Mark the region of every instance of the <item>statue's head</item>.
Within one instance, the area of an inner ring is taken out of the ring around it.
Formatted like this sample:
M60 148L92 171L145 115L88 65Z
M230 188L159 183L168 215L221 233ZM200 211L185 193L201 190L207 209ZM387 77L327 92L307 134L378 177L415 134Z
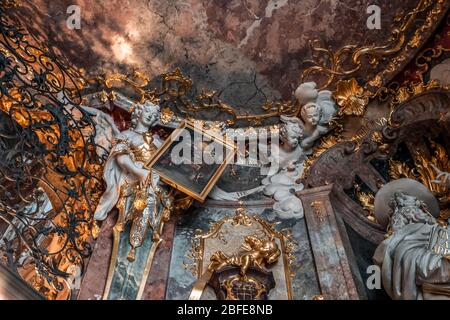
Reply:
M317 104L313 102L310 102L303 106L301 110L301 117L303 121L307 124L314 126L314 127L318 125L322 115L322 111L321 107Z
M274 238L269 238L261 239L256 236L252 235L250 236L246 236L244 240L246 244L248 244L251 249L259 252L264 258L267 264L270 264L276 262L281 254L281 252Z
M153 126L159 119L160 115L160 107L152 102L147 102L143 104L136 104L132 112L131 119L133 129L140 123L149 128Z
M388 231L394 232L402 228L408 224L413 223L419 223L432 224L437 223L435 219L428 210L426 203L420 200L415 196L409 195L403 192L395 192L394 195L389 203L391 210L391 220L388 227Z
M387 228L394 213L397 213L397 216L405 216L405 221L409 223L408 221L432 221L433 217L437 218L440 214L439 202L431 191L426 186L415 180L406 178L391 181L383 186L376 194L374 204L374 211L377 221L382 227Z
M283 124L280 128L280 138L282 142L288 145L293 148L297 147L301 138L303 137L303 128L300 119L293 117L281 116L281 120Z
M412 206L420 207L422 206L422 202L415 197L402 192L395 192L394 195L389 204L392 209L394 209L397 207L414 207Z
M304 105L310 102L315 102L318 96L318 91L316 88L316 83L314 82L305 82L307 83L302 83L296 90L294 94L298 101L299 101L300 105Z

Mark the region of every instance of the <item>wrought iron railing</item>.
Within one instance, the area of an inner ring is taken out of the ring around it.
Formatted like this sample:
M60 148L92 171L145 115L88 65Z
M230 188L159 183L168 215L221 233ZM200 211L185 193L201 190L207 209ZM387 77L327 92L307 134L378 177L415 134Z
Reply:
M14 1L0 1L0 262L18 274L48 299L69 298L72 287L70 279L83 273L85 260L91 253L90 239L95 225L92 218L92 213L103 186L98 175L104 159L97 155L95 141L95 124L89 115L80 107L81 97L79 90L83 83L80 74L49 49L41 46L11 14Z

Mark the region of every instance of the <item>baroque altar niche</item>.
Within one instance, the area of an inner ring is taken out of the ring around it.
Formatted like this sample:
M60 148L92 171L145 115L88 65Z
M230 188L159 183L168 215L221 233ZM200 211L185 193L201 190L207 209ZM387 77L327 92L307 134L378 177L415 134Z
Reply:
M291 253L294 248L291 235L287 233L282 233L275 230L273 225L255 215L248 215L244 208L237 208L234 216L226 217L214 224L209 231L198 230L193 242L193 246L191 250L189 268L198 279L194 285L190 296L191 300L207 299L246 300L259 300L274 299L283 300L292 299L291 275L290 266L294 258ZM208 285L214 289L215 297L204 287Z
M407 98L394 109L388 121L383 125L368 131L357 140L337 144L319 154L305 177L305 183L312 187L326 184L333 185L332 203L341 214L344 220L351 239L352 246L358 248L360 241L365 241L365 249L372 253L358 260L361 275L365 281L367 274L364 270L374 262L382 268L383 287L391 299L427 299L446 298L448 294L445 289L448 285L446 253L446 233L438 230L448 224L448 177L449 163L448 108L450 97L447 88L431 86L419 93ZM412 250L408 257L403 250L410 244L407 240L415 236L412 229L422 227L431 229L421 234L425 237L420 241L416 238L417 250ZM420 257L424 258L422 264L414 262ZM334 174L326 174L332 166ZM403 183L405 178L414 179L407 183ZM397 280L403 277L402 286ZM416 265L416 269L410 269L410 265Z

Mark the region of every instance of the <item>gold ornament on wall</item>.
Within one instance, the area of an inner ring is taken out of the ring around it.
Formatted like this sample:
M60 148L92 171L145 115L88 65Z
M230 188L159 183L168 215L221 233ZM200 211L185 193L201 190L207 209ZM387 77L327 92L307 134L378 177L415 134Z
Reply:
M347 115L351 115L362 116L369 101L369 97L362 87L361 87L354 78L349 80L342 80L337 83L337 90L332 94L340 108L340 113Z
M20 4L19 0L0 0L0 7L5 8L16 8L20 7L21 4Z
M301 76L302 82L309 81L312 75L318 75L326 80L319 88L327 88L342 78L353 76L367 66L374 69L382 63L386 63L385 67L370 79L367 79L367 84L366 88L374 95L387 79L403 64L407 61L411 50L415 50L424 40L426 34L439 20L443 12L447 7L447 0L439 0L435 1L425 0L420 0L415 8L408 12L396 16L393 23L390 36L383 45L374 45L360 46L355 44L351 45L347 45L335 51L319 44L317 41L310 43L312 54L312 60L305 61L312 65L305 69ZM409 35L412 28L415 28L413 33L410 37Z
M233 216L228 216L212 224L209 231L197 230L193 239L192 248L186 255L188 262L184 263L185 268L193 273L198 279L193 288L190 299L196 300L200 298L208 280L215 271L227 266L233 266L238 267L241 280L246 277L247 272L250 267L258 267L262 269L269 265L274 273L283 273L278 276L285 281L276 285L283 287L281 294L285 299L292 299L291 275L290 266L295 259L293 252L296 247L289 230L276 231L275 226L279 223L271 223L255 215L248 215L245 208L238 208Z

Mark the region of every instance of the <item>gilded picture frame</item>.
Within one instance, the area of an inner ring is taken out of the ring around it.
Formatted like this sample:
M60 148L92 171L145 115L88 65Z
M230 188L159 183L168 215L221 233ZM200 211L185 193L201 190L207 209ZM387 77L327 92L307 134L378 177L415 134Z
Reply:
M151 169L159 175L162 181L200 202L204 202L209 193L215 185L227 166L234 158L237 150L235 144L231 141L208 130L189 121L183 121L178 128L174 130L171 134L156 152L151 161L145 165L145 168ZM202 161L199 163L192 154L196 152L197 157L205 152L204 148L208 149L213 143L216 148L211 148L216 151L219 146L222 150L222 158L212 164ZM190 148L190 153L187 157L183 154L183 163L173 163L173 152L178 144L184 142L184 146ZM189 143L183 140L190 136L192 140ZM200 144L198 140L199 135L201 138ZM200 151L197 149L200 145Z

